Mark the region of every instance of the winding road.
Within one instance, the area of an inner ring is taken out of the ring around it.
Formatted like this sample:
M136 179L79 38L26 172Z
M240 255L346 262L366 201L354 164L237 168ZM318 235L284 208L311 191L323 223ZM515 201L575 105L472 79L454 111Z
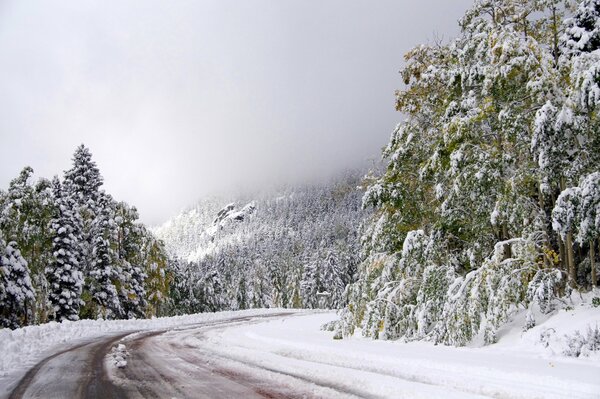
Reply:
M359 337L333 341L333 332L321 331L319 327L339 317L333 312L272 310L268 312L232 313L141 322L114 324L110 334L89 323L90 331L101 336L93 340L75 341L65 348L59 339L53 339L55 351L29 369L19 381L16 376L0 392L1 398L220 398L302 398L427 399L431 398L474 399L507 398L600 399L600 365L592 359L568 359L558 356L544 356L538 348L525 347L521 337L508 335L512 340L494 347L464 348L437 346L424 342L401 343L369 340ZM40 343L43 333L37 330L37 340L19 339L26 352L28 343ZM75 336L82 331L67 329Z
M107 336L93 341L81 343L47 357L28 371L9 395L9 399L32 398L241 398L314 398L309 392L296 392L275 382L263 381L227 368L226 363L221 362L218 355L207 350L198 351L182 343L182 336L193 336L200 339L207 330L229 327L241 324L261 322L266 319L287 317L289 312L261 316L233 318L225 321L204 323L184 326L174 329L151 331L131 331ZM128 351L126 368L114 367L111 351L119 344L125 345Z

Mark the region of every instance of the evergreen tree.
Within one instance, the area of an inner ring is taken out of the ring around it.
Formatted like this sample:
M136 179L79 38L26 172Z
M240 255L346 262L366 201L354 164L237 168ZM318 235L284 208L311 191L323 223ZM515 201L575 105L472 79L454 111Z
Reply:
M31 179L34 171L29 167L25 167L20 173L18 177L11 181L9 188L5 195L0 197L0 229L7 241L14 241L17 245L30 270L32 283L35 289L35 300L27 302L33 317L28 319L28 323L46 322L48 308L46 304L47 290L47 284L44 271L45 267L52 257L52 239L49 224L53 210L53 201L49 180L41 179L33 185Z
M93 262L90 273L90 290L96 309L92 312L95 316L110 319L115 319L123 317L123 308L119 296L119 289L125 280L119 262L116 246L117 241L114 217L113 201L109 195L103 193L99 196L98 207L99 213L94 221L93 229L95 238L92 253Z
M600 235L600 172L595 172L585 177L580 184L580 213L579 231L577 237L577 241L582 245L587 243L589 247L588 253L590 262L590 275L592 288L598 284L597 263L595 262L597 241Z
M148 304L146 314L155 316L160 315L162 306L169 300L170 286L174 278L173 274L177 275L181 266L177 260L169 259L164 248L164 244L158 240L147 230L143 229L141 249L141 264L145 266L143 271L146 276L144 280L144 289ZM189 278L182 278L181 283L190 282Z
M96 164L92 159L92 155L88 148L81 144L76 150L73 156L73 163L72 168L64 172L64 189L70 197L74 199L79 214L82 221L82 238L81 253L78 257L81 263L81 267L84 273L88 273L95 262L93 255L93 250L98 232L94 231L94 227L97 226L96 219L101 211L101 195L100 188L104 181Z
M49 287L48 298L52 305L54 310L53 318L58 321L69 320L75 321L79 319L79 309L82 304L81 296L83 284L83 275L79 268L79 263L77 256L80 252L78 247L81 235L81 226L74 211L73 201L63 193L60 181L55 177L52 183L56 210L55 216L51 222L51 228L54 233L53 244L53 259L45 270Z
M65 183L68 189L75 193L74 197L80 206L86 206L93 211L94 205L99 199L100 195L99 190L103 183L103 179L96 164L92 159L92 155L88 148L81 144L76 150L73 156L73 167L65 172Z
M27 264L17 247L17 243L13 242L6 244L4 240L0 236L0 326L14 329L28 324L29 312L27 303L35 298Z
M115 226L117 233L117 251L121 272L121 277L119 293L119 298L126 318L143 317L145 313L147 304L146 295L144 284L147 276L140 266L142 261L141 251L144 229L137 223L138 215L136 209L128 206L125 202L115 204Z

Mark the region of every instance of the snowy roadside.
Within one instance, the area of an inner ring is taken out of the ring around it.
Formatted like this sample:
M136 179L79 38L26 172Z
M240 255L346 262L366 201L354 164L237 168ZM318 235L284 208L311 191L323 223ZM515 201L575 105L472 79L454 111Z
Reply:
M200 339L193 336L185 337L185 344L215 353L228 368L244 373L254 373L263 377L280 379L282 383L289 384L295 379L297 383L311 381L322 387L333 387L339 391L363 397L414 398L451 397L552 398L600 398L600 358L596 356L573 358L561 354L566 344L564 336L591 324L600 324L600 309L582 303L572 309L559 311L547 320L525 333L519 328L506 328L498 344L485 347L449 347L423 342L408 343L377 341L357 337L341 340L332 340L332 332L318 331L323 323L336 319L336 313L316 314L266 321L251 325L235 326L211 330ZM554 331L549 341L540 340L540 334L550 329Z
M237 317L248 317L290 312L302 313L303 311L284 309L255 309L242 311L229 311L150 319L128 320L85 320L74 322L67 321L60 323L53 322L37 326L30 326L14 330L4 329L0 330L0 397L5 396L10 388L24 375L27 370L46 357L68 347L100 337L108 336L120 332L131 332L173 328L192 324L222 321Z
M0 330L0 397L4 397L26 370L44 358L62 349L119 333L168 329L173 331L155 336L153 349L165 371L186 363L169 352L180 348L217 369L225 370L232 375L251 377L258 381L270 381L298 392L311 392L315 397L412 398L442 397L447 398L600 398L600 352L576 358L563 355L576 331L584 333L588 327L600 326L600 307L593 307L585 296L574 300L566 309L557 310L550 316L535 315L539 324L523 333L524 311L498 332L499 342L491 346L454 348L425 342L409 342L374 341L356 335L348 339L334 341L332 332L319 330L324 323L337 319L336 312L297 311L285 309L268 309L202 314L146 320L108 321L87 320L76 322L52 323L15 330ZM244 317L262 316L293 311L294 316L224 325L199 329L177 329L189 325L224 321ZM123 367L127 364L128 346L115 347L107 358L111 367Z

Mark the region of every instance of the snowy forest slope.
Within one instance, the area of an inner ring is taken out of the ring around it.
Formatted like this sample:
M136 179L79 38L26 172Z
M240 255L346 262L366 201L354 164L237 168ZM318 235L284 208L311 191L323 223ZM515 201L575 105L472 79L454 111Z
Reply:
M358 281L348 288L349 303L343 314L339 335L350 336L357 327L368 337L388 339L427 340L450 345L465 345L479 338L487 344L497 342L501 328L523 309L528 309L521 328L528 330L560 308L569 307L577 293L597 290L598 278L597 246L600 233L600 72L600 0L571 1L549 1L477 0L460 21L461 34L450 42L417 46L407 54L401 75L406 86L397 92L396 108L406 116L396 129L383 153L388 169L371 183L363 200L375 208L375 215L366 232L364 246L366 258L360 265ZM597 351L600 345L599 326L591 325L584 343ZM593 302L600 304L597 294Z
M343 293L346 285L353 281L360 253L359 232L361 223L367 213L361 206L362 191L358 188L363 175L359 172L350 172L328 183L283 188L276 191L224 200L212 199L203 201L154 230L155 235L164 242L172 257L179 259L173 267L174 282L171 288L173 305L177 312L190 312L257 307L315 307L338 308L343 305Z

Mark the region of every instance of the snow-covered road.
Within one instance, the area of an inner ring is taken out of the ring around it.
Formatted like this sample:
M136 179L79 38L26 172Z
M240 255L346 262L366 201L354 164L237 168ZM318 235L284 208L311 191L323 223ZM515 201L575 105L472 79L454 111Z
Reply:
M336 319L335 312L297 312L257 310L208 315L189 316L185 319L153 321L143 328L131 321L112 325L94 338L73 341L65 347L55 347L35 362L18 384L13 383L4 395L13 398L111 397L150 398L414 398L600 398L600 363L597 358L572 359L550 353L530 343L522 336L508 334L503 343L483 348L458 348L439 346L421 342L409 343L374 341L358 337L333 341L331 332L320 331L321 324ZM554 317L557 323L573 319L568 313ZM16 374L8 372L0 384L7 384ZM118 355L126 360L125 367L116 367ZM28 332L32 337L45 335L33 333L47 327L41 326ZM73 323L69 331L81 324ZM120 343L121 351L113 352Z
M9 398L13 399L26 398L48 398L123 397L122 393L117 386L111 384L106 377L103 365L106 352L111 348L113 344L128 334L122 333L84 343L56 353L43 360L30 370L27 373L10 394Z
M161 398L168 397L189 398L240 397L249 398L296 397L286 394L275 386L271 387L261 382L244 379L240 376L226 375L210 365L199 350L190 357L190 350L177 344L181 336L189 334L197 336L207 329L217 329L240 325L249 325L268 318L290 316L290 312L248 316L233 316L217 321L209 321L163 330L110 333L95 339L89 339L48 356L31 368L8 394L9 399L26 398ZM127 367L122 368L117 367L113 354L120 344L126 354ZM162 339L154 341L156 337L165 335Z

